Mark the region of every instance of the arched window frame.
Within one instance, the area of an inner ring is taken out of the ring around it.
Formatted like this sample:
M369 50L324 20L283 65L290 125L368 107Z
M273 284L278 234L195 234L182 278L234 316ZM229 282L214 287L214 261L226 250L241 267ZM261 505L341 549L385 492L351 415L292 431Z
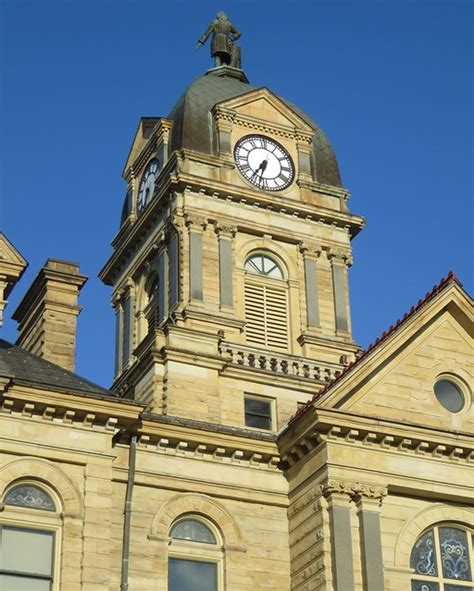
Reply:
M169 568L170 559L187 560L208 563L216 564L216 587L217 591L224 591L224 557L225 555L222 535L216 526L206 518L198 514L191 513L181 515L173 521L169 529L168 562L168 570ZM181 522L188 520L194 520L200 522L210 530L216 540L215 544L203 542L173 538L171 534L174 527ZM167 590L171 591L169 584L169 575Z
M280 351L284 353L291 353L292 333L292 328L290 308L290 294L288 273L285 265L279 256L269 249L256 249L247 253L243 262L244 274L244 309L247 322L246 331L246 343L253 347ZM278 303L273 311L270 303L269 311L272 315L277 306L281 311L282 305L286 308L279 324L285 329L280 331L280 345L274 335L268 334L267 313L266 305L270 300L269 292ZM281 277L273 277L248 268L249 261L256 256L261 256L272 261L281 273ZM261 310L264 318L260 326L256 320L254 327L249 321L248 308L247 302L253 298L257 302L259 297L264 301L265 310ZM251 338L255 335L264 334L263 342L258 338ZM263 290L264 294L259 294L258 290ZM251 334L249 327L254 329Z
M413 545L410 555L410 567L414 570L412 564L412 554L418 541L429 532L433 531L435 550L435 557L437 573L436 576L429 576L414 572L411 577L411 585L413 590L428 591L434 589L437 591L448 591L455 586L460 589L470 591L474 588L474 529L455 522L439 522L429 526L421 532ZM441 545L441 540L439 531L443 528L453 528L465 532L467 544L467 554L470 559L470 579L464 581L457 579L443 576L442 562L440 549Z
M3 510L0 514L0 539L4 528L9 528L23 532L27 535L32 532L40 532L53 535L52 545L50 591L60 591L60 561L62 542L62 525L63 525L61 500L56 492L42 482L31 479L21 479L10 483L5 489L1 498ZM25 486L31 485L45 492L52 500L55 506L55 511L29 507L6 504L5 501L10 491L20 485ZM0 568L0 581L4 573Z

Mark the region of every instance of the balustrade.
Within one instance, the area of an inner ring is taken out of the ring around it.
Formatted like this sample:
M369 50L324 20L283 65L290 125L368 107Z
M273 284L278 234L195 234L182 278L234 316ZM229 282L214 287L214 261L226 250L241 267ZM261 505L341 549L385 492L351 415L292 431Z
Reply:
M334 365L315 362L306 358L272 352L264 352L223 342L221 342L220 347L221 354L226 360L229 365L239 366L244 368L261 370L277 374L313 380L326 383L332 381L341 373L341 369Z

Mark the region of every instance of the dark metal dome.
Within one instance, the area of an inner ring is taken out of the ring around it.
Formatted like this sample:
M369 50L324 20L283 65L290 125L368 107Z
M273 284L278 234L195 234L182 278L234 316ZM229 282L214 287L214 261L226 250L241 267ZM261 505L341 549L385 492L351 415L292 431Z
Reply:
M179 99L168 116L173 122L170 145L171 151L184 148L211 154L215 153L213 142L212 120L210 113L215 104L231 98L245 94L258 88L239 79L229 76L210 74L195 79ZM287 100L278 97L283 101L293 110L310 126L314 129L312 163L314 179L319 182L335 186L342 186L338 165L333 149L321 129L309 116Z

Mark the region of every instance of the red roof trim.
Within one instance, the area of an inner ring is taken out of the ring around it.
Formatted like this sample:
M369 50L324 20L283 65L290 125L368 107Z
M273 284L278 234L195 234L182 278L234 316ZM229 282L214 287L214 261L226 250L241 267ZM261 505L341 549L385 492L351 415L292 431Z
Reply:
M432 290L426 293L423 299L420 299L416 305L414 306L393 324L366 349L333 380L327 384L307 402L289 419L288 424L291 424L319 399L331 388L356 367L371 353L396 332L423 307L451 283L455 283L462 287L462 283L457 278L453 271L449 271L447 277L443 277L437 285L433 286Z

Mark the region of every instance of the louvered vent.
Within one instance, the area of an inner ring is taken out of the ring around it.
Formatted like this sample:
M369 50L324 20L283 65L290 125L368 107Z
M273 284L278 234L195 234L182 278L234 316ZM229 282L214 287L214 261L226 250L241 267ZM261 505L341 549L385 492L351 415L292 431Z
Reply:
M246 283L245 288L246 337L247 343L279 350L288 350L288 326L287 297L286 290L260 284Z

